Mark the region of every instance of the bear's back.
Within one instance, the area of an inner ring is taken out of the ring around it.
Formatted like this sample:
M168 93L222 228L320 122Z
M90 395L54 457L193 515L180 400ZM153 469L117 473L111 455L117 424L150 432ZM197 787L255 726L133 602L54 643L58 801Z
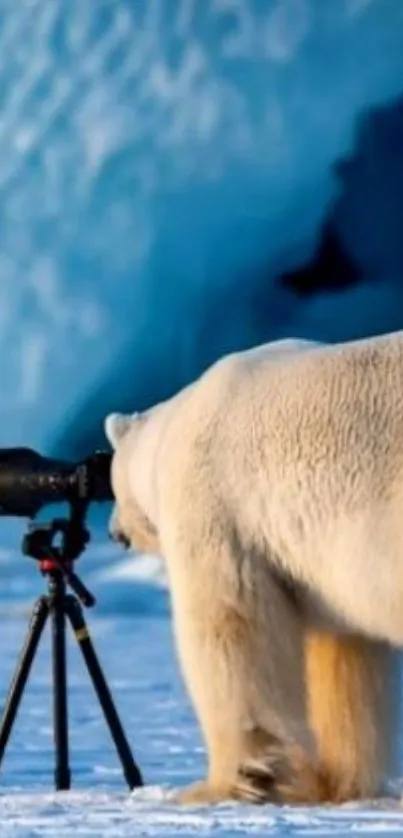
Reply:
M195 385L178 407L169 444L178 459L178 467L202 473L226 487L226 492L236 495L238 506L246 495L252 497L257 487L267 494L276 494L281 502L296 492L301 499L304 492L320 501L321 496L336 508L350 495L351 503L360 504L368 493L382 498L392 482L399 479L403 468L403 331L392 335L335 345L304 346L303 350L276 355L269 346L227 357L210 369Z
M284 499L299 486L319 498L324 494L335 505L341 502L343 484L354 482L355 502L360 503L367 486L380 497L402 468L403 459L403 333L336 345L287 344L285 352L271 344L225 357L211 368L187 389L153 411L144 439L153 437L152 456L146 456L145 472L151 471L172 486L172 473L176 474L175 483L183 482L181 475L191 474L226 487L225 493L236 495L239 505L245 495L252 495L258 485Z

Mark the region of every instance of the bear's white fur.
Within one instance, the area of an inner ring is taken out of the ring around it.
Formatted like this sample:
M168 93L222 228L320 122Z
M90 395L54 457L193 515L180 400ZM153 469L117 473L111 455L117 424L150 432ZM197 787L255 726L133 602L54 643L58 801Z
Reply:
M390 335L330 346L300 341L282 341L227 356L176 396L146 412L128 417L115 414L106 419L106 432L113 447L112 482L116 503L111 523L111 533L143 551L159 552L166 558L178 655L208 751L208 778L178 795L182 802L208 802L231 798L255 801L338 801L379 794L385 777L394 770L399 688L397 648L403 644L403 331Z

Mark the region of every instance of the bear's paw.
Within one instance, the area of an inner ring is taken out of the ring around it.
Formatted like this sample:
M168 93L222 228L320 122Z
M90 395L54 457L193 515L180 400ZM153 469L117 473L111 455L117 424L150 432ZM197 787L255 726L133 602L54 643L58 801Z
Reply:
M306 804L324 802L328 797L327 785L321 771L316 768L302 748L286 744L275 736L262 731L254 731L252 738L253 746L250 753L243 760L237 772L237 776L230 793L231 798L241 801L259 804L272 803Z

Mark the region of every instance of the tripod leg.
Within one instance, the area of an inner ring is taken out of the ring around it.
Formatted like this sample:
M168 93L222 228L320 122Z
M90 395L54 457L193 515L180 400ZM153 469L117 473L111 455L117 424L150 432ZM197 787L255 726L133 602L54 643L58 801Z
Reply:
M27 636L15 671L6 702L0 725L0 763L2 761L12 728L35 655L49 612L47 597L43 596L36 603L33 610Z
M68 725L67 690L66 665L66 648L65 625L64 598L58 597L53 600L51 608L52 628L52 664L54 689L53 693L54 707L54 735L56 755L55 776L55 790L66 790L70 789L71 776L69 766Z
M141 774L134 760L111 695L92 643L80 604L74 597L70 596L66 598L66 612L70 620L84 658L89 673L120 759L127 783L130 789L144 785Z

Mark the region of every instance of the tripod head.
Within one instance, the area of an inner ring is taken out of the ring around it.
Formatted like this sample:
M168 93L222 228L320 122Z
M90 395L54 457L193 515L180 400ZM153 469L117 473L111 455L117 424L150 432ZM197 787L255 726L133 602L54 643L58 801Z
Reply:
M70 515L66 518L56 518L47 523L35 522L30 523L22 541L22 552L39 562L39 568L41 573L49 578L49 583L52 593L68 584L84 605L91 608L95 603L95 599L73 571L73 564L82 554L90 540L90 533L85 524L85 518L88 506L87 500L74 503L70 507Z

